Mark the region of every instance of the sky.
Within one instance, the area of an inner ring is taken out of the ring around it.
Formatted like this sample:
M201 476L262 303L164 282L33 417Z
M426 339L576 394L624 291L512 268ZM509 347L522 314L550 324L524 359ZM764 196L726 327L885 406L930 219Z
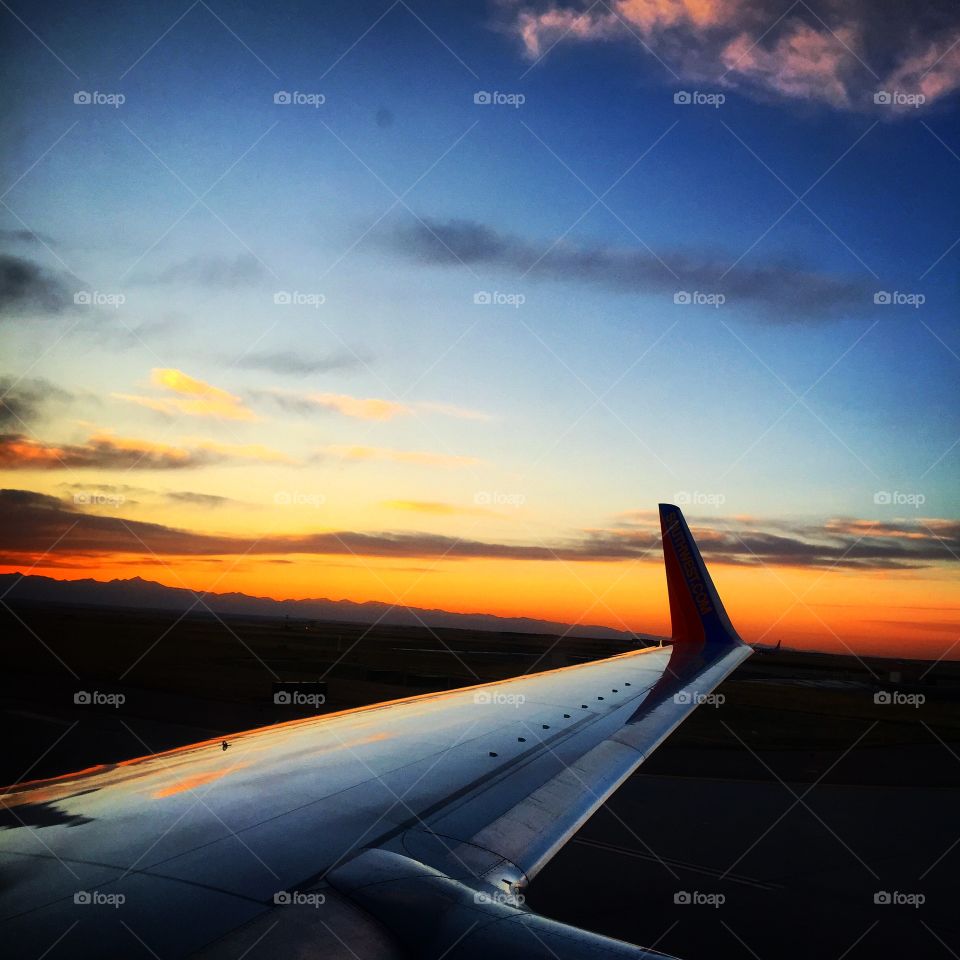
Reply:
M104 580L137 576L199 591L363 600L670 633L655 505L671 501L684 508L733 621L747 641L834 651L934 658L960 656L960 559L957 277L960 254L960 12L945 2L907 13L900 5L713 0L625 0L593 3L290 3L222 6L195 4L15 4L5 6L0 207L0 571Z

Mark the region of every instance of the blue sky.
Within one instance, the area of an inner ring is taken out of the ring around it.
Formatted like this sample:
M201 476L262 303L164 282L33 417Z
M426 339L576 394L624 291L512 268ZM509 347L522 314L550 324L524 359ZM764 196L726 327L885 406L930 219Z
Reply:
M468 469L415 475L391 462L358 485L368 499L468 503L478 490L524 491L536 535L561 538L686 491L711 494L711 517L955 519L958 438L956 302L960 228L960 132L950 17L917 20L908 43L896 16L885 31L852 8L825 7L820 22L800 10L755 39L731 68L731 44L754 24L741 4L663 0L654 19L626 0L585 13L564 6L371 4L193 7L47 4L7 15L3 249L59 290L123 294L121 307L44 306L13 289L2 334L11 384L37 377L70 395L26 433L40 443L81 443L94 432L190 445L204 431L158 410L150 370L172 368L242 399L260 419L216 424L217 443L274 445L328 485L354 485L316 451L351 445L469 458ZM414 404L417 413L384 423L290 415L290 395L309 391ZM928 101L917 108L874 105L872 93L906 77ZM875 502L878 490L921 494L923 508ZM322 306L274 304L277 291L323 294ZM280 90L324 95L322 106L273 103ZM522 106L473 103L477 90L523 96ZM123 95L123 105L74 104L76 91ZM678 90L723 96L721 106L674 103ZM523 298L521 306L473 303L479 290ZM278 485L261 464L248 477L263 498ZM720 306L674 303L679 291L727 298ZM922 305L873 303L879 290L923 298ZM357 526L383 526L356 501L344 508ZM237 496L236 473L224 481L214 467L207 486ZM479 416L440 413L416 404L449 404ZM551 25L585 16L565 35ZM49 470L30 489L51 492ZM538 61L531 44L555 45Z

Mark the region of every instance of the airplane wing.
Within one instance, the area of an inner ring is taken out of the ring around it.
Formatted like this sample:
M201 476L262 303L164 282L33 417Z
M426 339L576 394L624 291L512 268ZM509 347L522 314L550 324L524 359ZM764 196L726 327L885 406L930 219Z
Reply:
M570 958L662 956L539 916L523 907L523 890L557 851L691 711L751 652L733 629L680 509L661 504L660 514L672 625L672 644L504 681L268 726L229 737L227 751L216 740L9 788L2 795L0 935L10 957L267 957L436 958Z

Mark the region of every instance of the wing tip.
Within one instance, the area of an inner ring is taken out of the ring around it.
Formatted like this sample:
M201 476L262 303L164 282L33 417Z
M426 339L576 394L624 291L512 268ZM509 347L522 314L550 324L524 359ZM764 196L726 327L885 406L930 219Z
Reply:
M744 643L731 624L692 534L679 506L668 503L659 503L659 508L665 565L671 614L672 636L674 643L700 647L707 645L738 645Z

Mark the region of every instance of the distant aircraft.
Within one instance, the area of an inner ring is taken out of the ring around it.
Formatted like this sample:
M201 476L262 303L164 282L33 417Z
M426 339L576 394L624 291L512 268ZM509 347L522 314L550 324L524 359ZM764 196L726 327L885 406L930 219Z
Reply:
M733 629L679 508L659 506L672 626L672 644L508 680L283 723L232 735L228 759L219 738L129 761L14 786L3 795L9 827L0 833L2 943L7 957L198 957L254 960L289 956L360 960L402 957L549 960L664 956L540 916L524 907L523 890L606 799L751 651Z
M775 645L755 643L750 645L755 652L773 653L779 652L781 648L782 638L780 638Z

